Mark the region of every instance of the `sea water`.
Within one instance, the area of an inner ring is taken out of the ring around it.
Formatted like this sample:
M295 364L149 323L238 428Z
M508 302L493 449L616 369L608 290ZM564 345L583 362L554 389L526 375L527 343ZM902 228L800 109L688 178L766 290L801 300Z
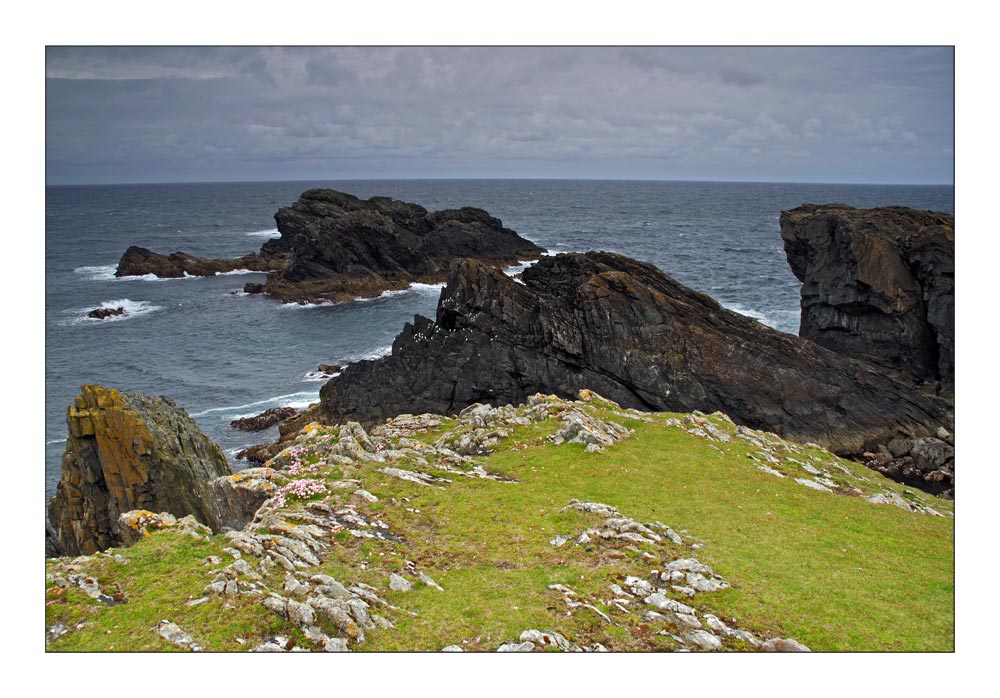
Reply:
M861 207L896 205L953 212L954 191L950 186L878 186L798 184L524 180L359 181L238 183L47 187L46 194L46 273L45 349L46 393L45 500L54 495L66 439L65 411L84 383L168 396L188 412L239 468L248 465L235 459L235 452L248 445L276 438L276 428L253 434L230 429L230 421L278 406L304 407L316 400L325 377L316 370L319 363L340 364L387 354L402 325L419 313L433 318L441 286L420 284L373 299L326 305L284 305L265 296L243 294L244 283L265 281L262 273L236 272L205 278L115 278L119 256L132 244L165 254L179 250L202 257L230 258L256 251L267 238L278 236L273 217L278 208L291 205L306 188L329 187L365 198L382 194L433 209L473 206L483 208L520 234L553 252L607 250L650 262L689 287L709 295L724 306L784 332L798 332L800 286L787 265L779 230L779 212L807 203L844 203ZM89 310L124 307L127 314L102 320L87 318Z

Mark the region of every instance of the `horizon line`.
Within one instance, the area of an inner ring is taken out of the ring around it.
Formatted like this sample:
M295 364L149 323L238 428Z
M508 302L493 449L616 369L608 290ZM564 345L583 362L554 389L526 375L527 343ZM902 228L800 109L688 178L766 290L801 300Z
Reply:
M626 182L741 184L829 185L852 186L928 186L955 187L954 182L866 182L844 181L733 180L721 179L683 179L576 177L378 177L332 178L311 178L211 180L138 181L128 182L46 182L44 187L129 186L190 185L203 184L258 184L304 182L409 182L432 181L527 181L554 182Z

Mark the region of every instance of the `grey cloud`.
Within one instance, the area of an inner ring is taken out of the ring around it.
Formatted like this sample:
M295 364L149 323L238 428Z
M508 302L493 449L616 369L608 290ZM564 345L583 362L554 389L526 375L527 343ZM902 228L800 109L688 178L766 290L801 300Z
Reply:
M49 181L120 181L167 176L190 180L231 178L401 176L430 172L435 176L627 176L681 179L695 177L772 179L850 177L850 171L876 173L884 181L948 181L951 175L953 55L950 49L696 48L494 48L396 47L126 48L52 47L47 50L46 158Z

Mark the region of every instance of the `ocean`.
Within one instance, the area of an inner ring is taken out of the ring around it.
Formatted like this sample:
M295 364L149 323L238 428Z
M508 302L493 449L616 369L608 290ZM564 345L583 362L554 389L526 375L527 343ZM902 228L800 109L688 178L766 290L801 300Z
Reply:
M236 272L209 278L114 278L117 261L128 246L139 245L164 254L180 250L202 257L236 257L258 249L267 238L278 235L272 216L309 188L329 187L365 198L381 194L436 209L472 206L483 208L523 236L554 252L607 250L650 262L686 285L714 298L722 305L784 332L798 333L800 287L785 259L778 223L780 212L804 203L844 203L861 207L892 205L955 212L952 186L912 186L553 180L366 180L360 181L230 183L47 187L45 265L45 499L54 494L66 440L65 411L84 383L167 396L183 407L227 454L236 470L248 465L234 458L242 447L276 438L277 428L252 434L231 429L229 421L277 406L303 407L316 400L324 378L316 372L319 363L338 364L385 355L403 324L419 313L433 318L440 286L420 284L373 299L318 306L285 305L264 296L243 294L244 283L264 281L265 274ZM92 308L125 306L126 316L97 320L86 317Z

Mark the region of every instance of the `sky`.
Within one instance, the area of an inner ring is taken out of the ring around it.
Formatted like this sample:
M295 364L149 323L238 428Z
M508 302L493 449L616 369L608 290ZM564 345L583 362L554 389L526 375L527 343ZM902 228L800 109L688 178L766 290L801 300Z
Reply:
M45 53L45 172L47 184L270 180L437 178L554 178L952 184L954 167L954 50L949 46L905 47L155 47L46 46Z

